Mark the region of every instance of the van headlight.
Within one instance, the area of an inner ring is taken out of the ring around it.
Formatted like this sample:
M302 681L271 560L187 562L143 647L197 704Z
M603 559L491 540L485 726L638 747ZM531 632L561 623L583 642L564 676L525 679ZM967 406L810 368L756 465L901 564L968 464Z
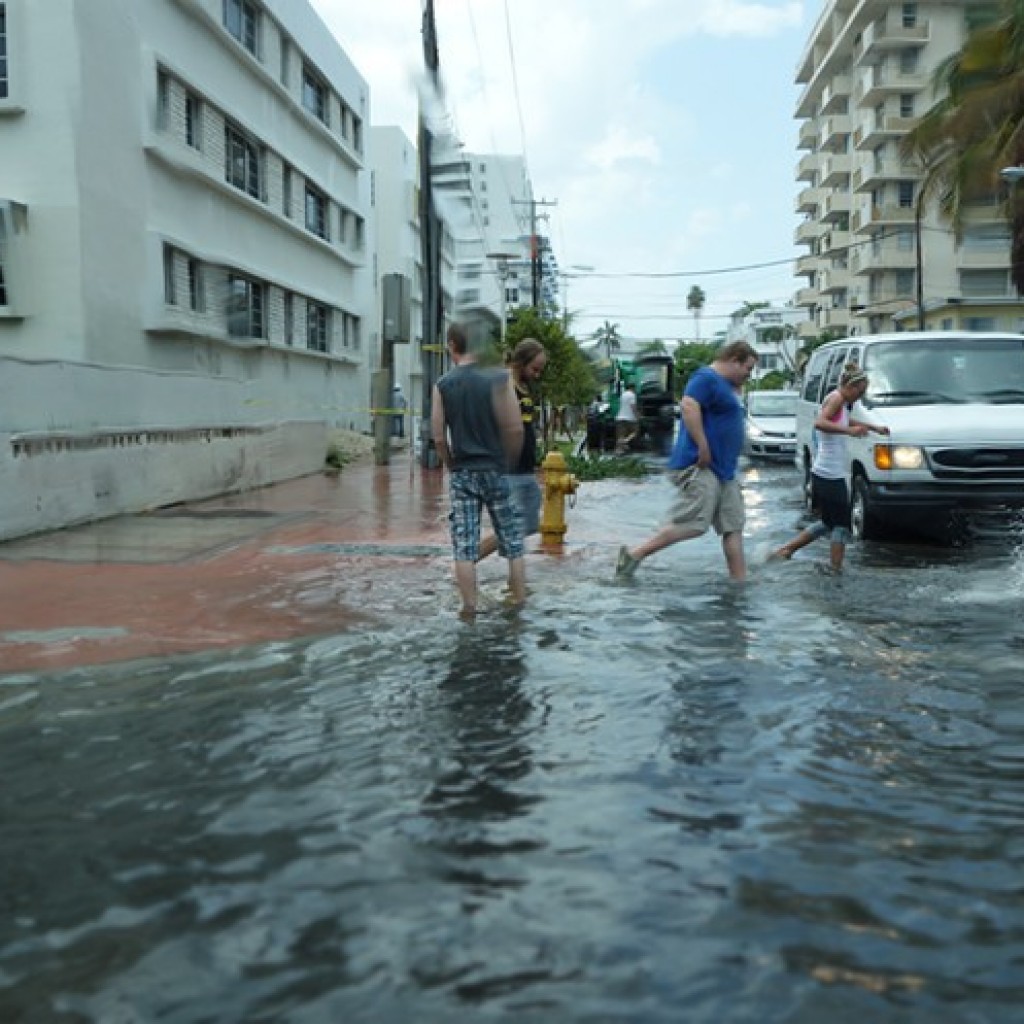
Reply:
M762 436L764 431L753 423L748 423L747 432L748 436L756 438Z
M920 446L879 444L874 447L874 459L876 468L883 470L912 470L924 468L925 463L924 451Z

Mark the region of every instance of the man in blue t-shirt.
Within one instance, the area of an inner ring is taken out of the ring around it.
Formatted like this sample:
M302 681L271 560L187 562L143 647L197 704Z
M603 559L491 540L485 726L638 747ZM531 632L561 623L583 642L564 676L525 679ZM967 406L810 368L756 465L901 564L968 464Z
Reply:
M736 470L744 442L745 418L740 392L757 363L757 353L747 342L734 342L723 346L710 366L698 369L689 380L681 405L683 425L668 463L677 492L668 521L659 531L636 548L620 547L615 574L622 579L632 577L643 558L678 542L700 536L713 526L721 538L730 577L741 581L746 577L742 541L745 508Z

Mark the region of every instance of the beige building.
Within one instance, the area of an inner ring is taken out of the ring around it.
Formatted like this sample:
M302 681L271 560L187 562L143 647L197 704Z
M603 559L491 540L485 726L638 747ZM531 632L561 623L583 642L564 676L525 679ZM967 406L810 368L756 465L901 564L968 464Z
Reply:
M977 5L964 2L894 2L890 0L827 0L798 65L796 80L803 87L795 113L800 122L797 209L805 218L796 231L796 242L808 247L797 263L797 274L806 280L794 301L808 313L798 328L802 337L815 337L826 331L853 334L918 328L1020 331L1024 326L1024 308L1010 281L1009 231L998 194L971 206L959 241L931 203L918 204L923 169L901 156L901 141L934 101L931 81L937 65L961 46Z

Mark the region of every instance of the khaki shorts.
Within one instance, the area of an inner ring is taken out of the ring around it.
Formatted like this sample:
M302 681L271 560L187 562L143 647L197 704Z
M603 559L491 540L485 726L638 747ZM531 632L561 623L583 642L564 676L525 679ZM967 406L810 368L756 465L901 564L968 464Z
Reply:
M720 481L711 469L694 466L672 473L670 478L678 490L670 510L670 520L673 525L699 530L703 533L713 526L719 535L742 532L745 520L744 504L739 481L735 479L725 482Z

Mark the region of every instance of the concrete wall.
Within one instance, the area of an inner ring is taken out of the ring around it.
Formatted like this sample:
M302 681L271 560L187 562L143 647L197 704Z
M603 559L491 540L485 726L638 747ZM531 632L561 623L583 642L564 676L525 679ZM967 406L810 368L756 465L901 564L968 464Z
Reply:
M343 423L343 411L337 408L330 368L290 360L287 353L258 353L258 358L283 361L259 377L245 379L98 366L59 360L37 362L0 358L0 540L114 515L263 485L318 470L324 465L330 421ZM281 376L291 381L287 400L274 382Z

